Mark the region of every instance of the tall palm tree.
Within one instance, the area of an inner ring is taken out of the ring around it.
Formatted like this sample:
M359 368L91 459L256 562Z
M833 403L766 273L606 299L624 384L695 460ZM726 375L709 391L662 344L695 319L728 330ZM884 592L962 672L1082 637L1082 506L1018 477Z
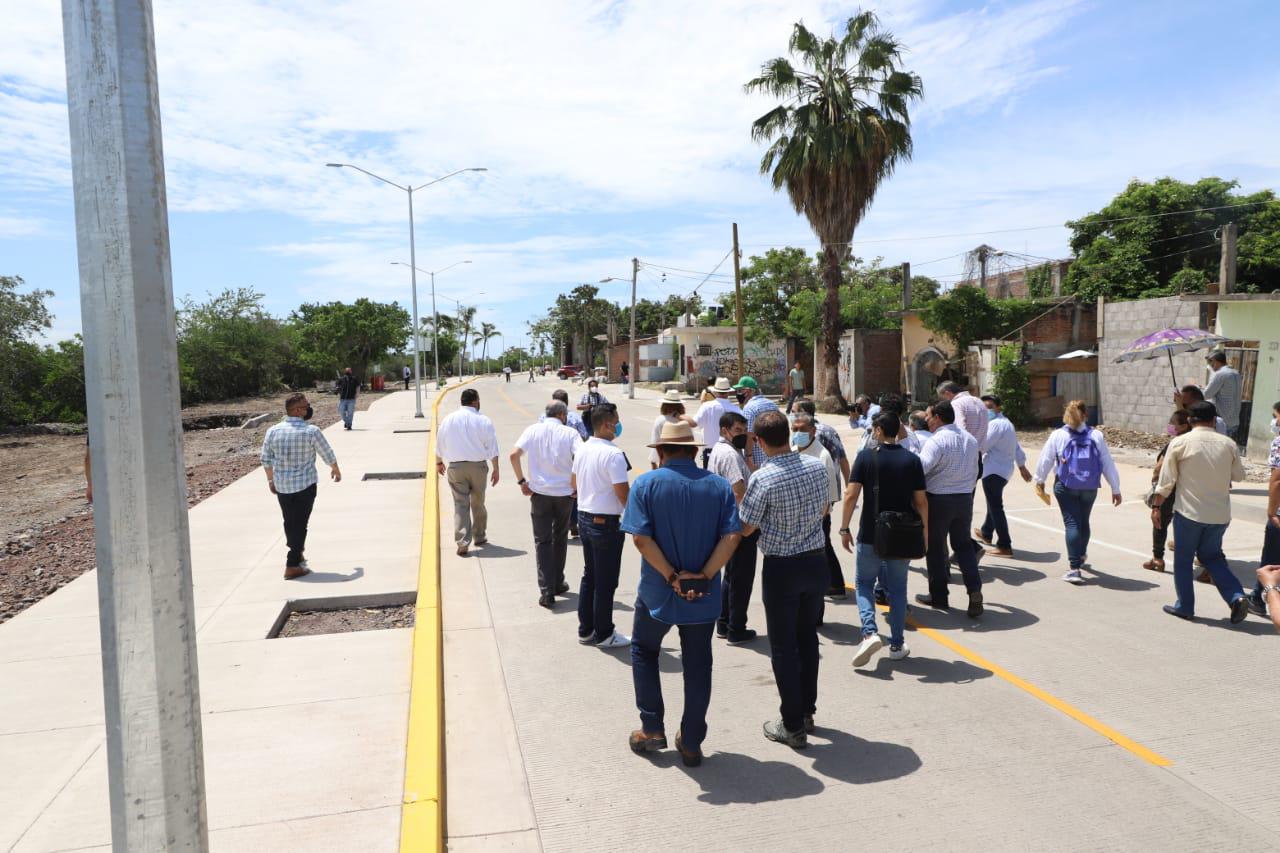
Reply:
M494 324L482 321L480 329L477 333L474 342L482 345L481 363L487 365L487 346L488 340L498 337L500 333L496 329Z
M759 166L762 174L770 175L774 190L785 189L796 211L805 216L822 246L822 278L825 289L822 326L822 372L816 387L826 407L844 404L837 373L839 338L843 331L838 309L843 262L849 257L853 233L869 207L882 181L891 175L898 162L908 160L913 152L908 107L924 93L919 76L900 68L902 46L881 28L873 12L861 11L847 21L842 37L818 38L801 23L795 25L787 48L792 58L778 57L762 65L761 74L744 85L747 92L763 92L783 101L752 123L752 139L770 144Z
M473 306L460 306L458 310L458 318L457 322L460 327L461 335L459 342L460 349L459 356L459 377L464 371L463 361L466 351L477 309Z

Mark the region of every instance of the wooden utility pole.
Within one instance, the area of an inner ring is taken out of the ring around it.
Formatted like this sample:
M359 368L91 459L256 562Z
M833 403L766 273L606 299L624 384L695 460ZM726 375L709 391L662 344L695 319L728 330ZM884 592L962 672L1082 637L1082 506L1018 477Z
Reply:
M911 309L912 301L911 278L910 262L905 262L901 264L902 286L902 310L906 311Z
M738 362L738 374L740 379L745 372L744 314L742 300L740 276L740 258L738 228L736 221L732 226L733 244L733 257L735 288L735 313L737 332Z
M1237 241L1237 225L1233 222L1225 224L1222 228L1221 252L1219 282L1221 295L1233 293L1236 281Z

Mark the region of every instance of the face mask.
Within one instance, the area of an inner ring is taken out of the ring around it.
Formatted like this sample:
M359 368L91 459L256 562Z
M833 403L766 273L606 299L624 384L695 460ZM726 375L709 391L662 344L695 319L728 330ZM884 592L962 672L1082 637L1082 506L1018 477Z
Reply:
M812 437L806 432L798 432L792 434L792 442L794 447L798 450L802 450L808 447L812 441Z
M744 432L743 434L735 435L730 438L731 443L734 448L740 451L742 451L746 449L748 437Z
M1165 429L1166 435L1173 436L1177 434L1176 427L1172 424L1168 424Z
M739 393L734 396L740 406L744 404L746 399L744 394Z
M994 410L987 410L987 417L988 421L994 421L998 417L998 413Z
M621 422L615 423L614 432L614 437L616 438L621 436L623 431L623 427Z
M312 406L308 405L306 412L303 416L303 420L309 420L313 417L314 411Z
M590 385L589 388L589 393L596 394L599 386L594 385Z
M1271 429L1274 435L1280 435L1280 424L1277 423L1277 419L1273 418L1270 423Z

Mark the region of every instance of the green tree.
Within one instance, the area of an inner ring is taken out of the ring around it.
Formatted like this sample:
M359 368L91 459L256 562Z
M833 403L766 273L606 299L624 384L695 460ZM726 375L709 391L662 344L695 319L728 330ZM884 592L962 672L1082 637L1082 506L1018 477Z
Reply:
M747 92L763 92L783 101L752 123L752 139L770 143L761 163L761 174L770 174L774 190L785 189L796 211L805 216L822 246L824 297L822 328L824 348L820 390L825 406L843 405L838 380L841 269L856 228L870 206L882 181L891 175L897 164L910 158L912 151L909 106L923 94L919 76L900 69L901 45L880 27L874 13L863 10L848 20L840 38L821 39L797 22L787 47L800 66L783 56L765 63L759 76L746 83Z
M487 352L488 342L501 334L496 328L495 324L486 322L482 322L479 330L475 337L474 343L482 345L481 363L487 365Z
M332 376L346 366L351 366L358 376L363 378L367 373L369 364L393 352L403 351L410 341L412 329L409 313L395 303L378 303L363 297L350 304L339 302L303 304L291 314L290 321L295 330L298 355L301 361L323 376Z
M1025 426L1030 421L1030 373L1021 361L1022 346L1015 344L1007 344L1000 347L997 353L994 374L994 393L1000 397L1003 412L1010 421L1019 426Z
M249 288L227 289L200 304L188 297L181 302L177 315L179 373L183 402L190 403L246 396L273 389L279 385L289 349L288 332L262 308L263 295Z
M1053 304L1020 299L991 300L983 290L975 286L961 286L931 301L922 309L921 318L926 327L945 336L952 341L956 348L953 357L960 357L974 342L1004 337L1012 333Z
M26 284L20 276L0 276L0 424L19 424L32 422L36 415L42 371L40 347L30 340L50 326L52 317L45 304L46 299L54 295L51 291L37 289L24 294L18 290Z
M1129 299L1181 292L1196 279L1184 273L1175 288L1173 278L1185 269L1200 272L1203 282L1217 281L1221 249L1217 231L1228 222L1238 223L1237 283L1240 290L1271 291L1280 288L1280 205L1271 189L1246 195L1234 192L1239 183L1212 176L1188 183L1165 177L1152 182L1134 180L1103 209L1066 224L1072 231L1070 246L1075 257L1064 283L1066 291L1090 300L1103 296L1110 299Z

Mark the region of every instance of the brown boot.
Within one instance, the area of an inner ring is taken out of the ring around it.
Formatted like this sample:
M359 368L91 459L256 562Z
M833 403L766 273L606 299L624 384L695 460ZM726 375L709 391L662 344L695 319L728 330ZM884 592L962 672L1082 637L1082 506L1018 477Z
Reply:
M677 750L680 754L684 766L689 767L697 767L702 763L703 757L701 750L694 750L686 749L683 743L681 733L678 732L675 739L675 745Z
M629 742L630 749L637 754L659 751L666 748L668 744L664 733L649 734L641 730L636 730L630 733Z
M1153 558L1142 564L1142 568L1147 570L1159 572L1164 572L1166 569L1165 560L1157 558Z

